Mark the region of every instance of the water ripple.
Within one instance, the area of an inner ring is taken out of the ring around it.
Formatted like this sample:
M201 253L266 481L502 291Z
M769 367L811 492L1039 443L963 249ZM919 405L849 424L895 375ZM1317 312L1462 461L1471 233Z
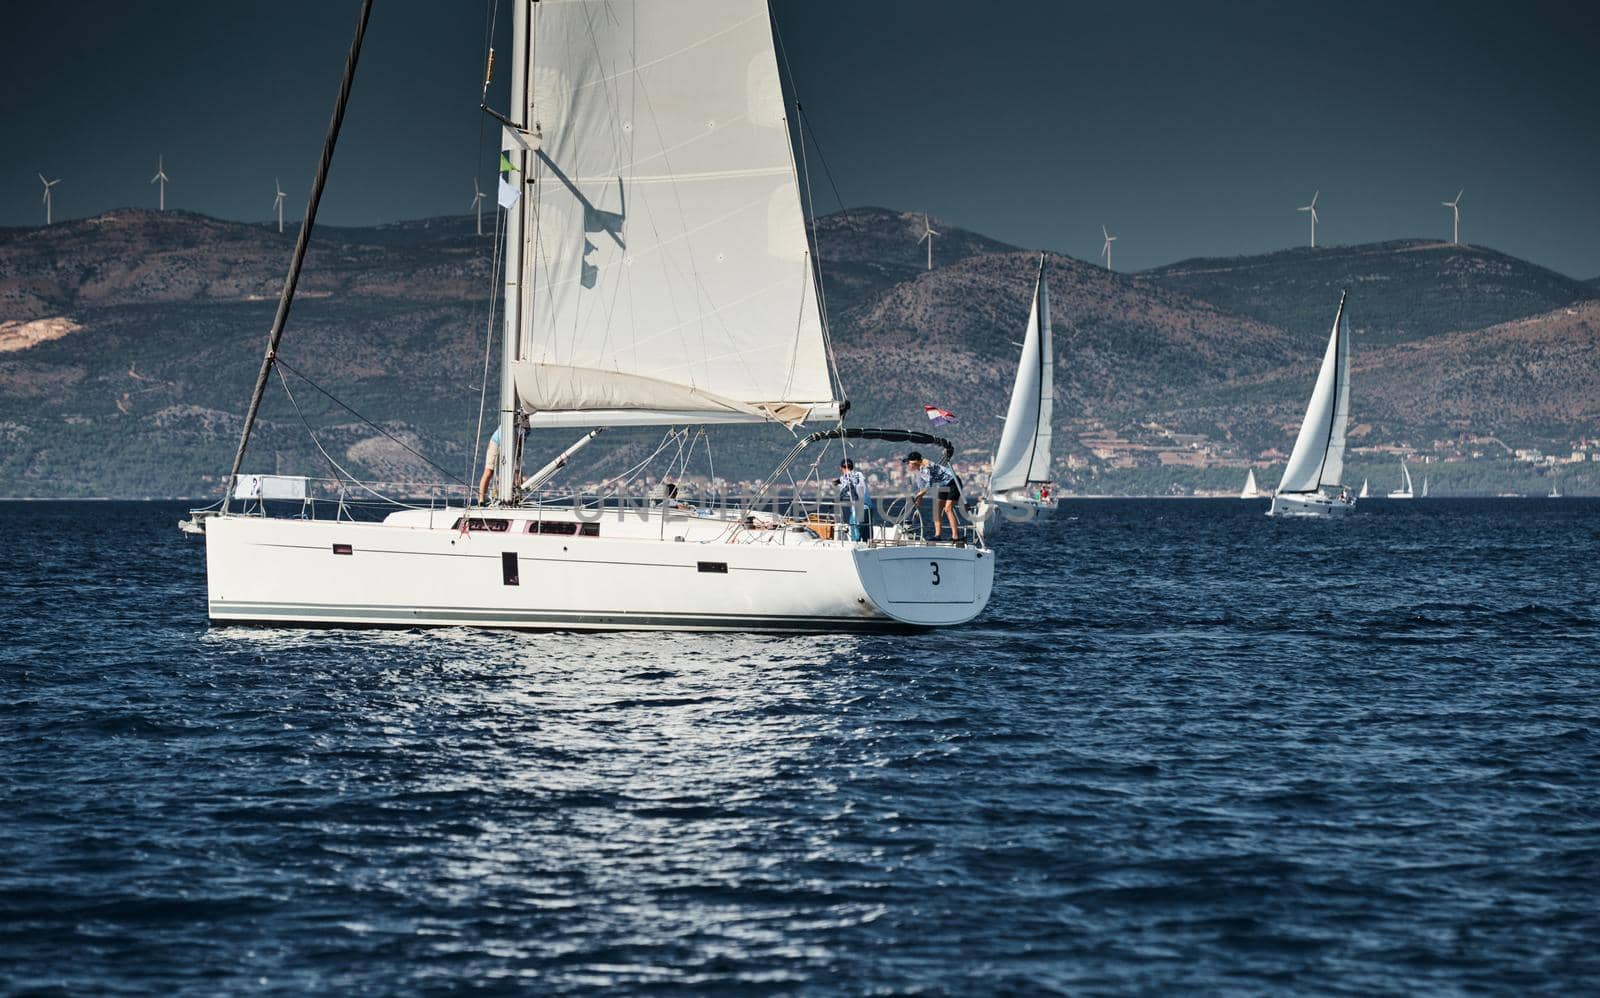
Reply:
M1572 500L1547 505L1440 501L1371 511L1338 528L1266 522L1257 504L1228 502L1075 503L1053 522L1002 532L997 597L982 621L954 633L893 637L500 634L469 631L326 632L206 627L201 550L172 531L176 508L158 504L6 504L0 583L0 991L52 993L541 991L924 992L1567 993L1600 990L1600 735L1600 613L1593 573L1596 502Z

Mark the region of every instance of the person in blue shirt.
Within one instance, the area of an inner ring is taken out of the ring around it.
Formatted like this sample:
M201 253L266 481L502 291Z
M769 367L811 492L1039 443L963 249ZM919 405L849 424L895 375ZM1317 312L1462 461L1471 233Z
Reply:
M850 528L850 540L855 541L863 540L863 530L870 532L870 498L866 476L854 468L853 460L846 458L840 462L840 474L836 481L839 505Z
M485 465L480 481L478 500L480 506L486 503L487 492L497 468L502 440L501 430L497 426L490 439L486 450ZM524 417L518 416L517 421L517 451L515 463L518 469L515 481L516 487L520 488L521 482L520 461L522 444L527 429Z
M960 538L955 508L961 494L958 478L949 466L927 461L919 452L913 451L902 460L912 470L914 487L918 488L913 501L919 503L931 488L934 492L934 540L940 539L944 522L948 520L953 541Z

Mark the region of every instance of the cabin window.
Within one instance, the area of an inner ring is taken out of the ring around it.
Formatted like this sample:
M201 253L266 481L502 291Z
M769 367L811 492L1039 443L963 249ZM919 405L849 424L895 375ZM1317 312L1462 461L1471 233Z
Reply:
M698 569L699 573L727 574L728 567L726 562L716 562L702 561L698 563Z
M578 536L587 537L596 537L600 535L600 524L596 523L579 523Z
M529 524L529 532L544 535L555 535L570 536L574 534L578 525L574 523L558 521L539 521Z
M334 555L353 555L353 546L350 544L344 544L336 543L331 546Z
M472 531L506 532L509 528L510 522L503 519L472 518L464 520L466 524L465 530ZM463 529L463 519L459 518L454 524L453 529L459 530Z
M518 557L516 552L503 552L501 557L502 563L503 584L507 586L518 586L520 583L518 569Z

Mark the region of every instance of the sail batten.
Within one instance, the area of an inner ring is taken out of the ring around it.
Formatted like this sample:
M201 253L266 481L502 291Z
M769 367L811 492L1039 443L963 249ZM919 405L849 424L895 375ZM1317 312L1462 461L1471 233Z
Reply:
M1031 483L1047 483L1051 481L1053 401L1053 340L1047 283L1044 278L1042 258L1018 369L1000 441L995 454L990 482L991 489L997 492L1024 487Z
M520 406L537 423L572 420L600 426L644 416L796 422L838 412L766 0L612 0L601 7L590 0L544 0L532 7L536 22L527 106L520 110L538 139L527 177L516 178L530 205L523 254L530 274L515 305L523 319L516 385Z

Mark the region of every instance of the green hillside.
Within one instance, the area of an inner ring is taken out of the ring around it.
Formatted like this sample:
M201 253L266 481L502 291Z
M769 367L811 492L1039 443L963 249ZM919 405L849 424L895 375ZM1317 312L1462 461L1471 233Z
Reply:
M1453 331L1478 329L1550 310L1594 297L1595 287L1487 248L1417 240L1403 240L1370 245L1300 248L1251 257L1189 260L1140 273L1138 279L1213 303L1220 307L1296 333L1326 332L1341 289L1351 292L1351 324L1361 342L1377 345L1401 342Z

